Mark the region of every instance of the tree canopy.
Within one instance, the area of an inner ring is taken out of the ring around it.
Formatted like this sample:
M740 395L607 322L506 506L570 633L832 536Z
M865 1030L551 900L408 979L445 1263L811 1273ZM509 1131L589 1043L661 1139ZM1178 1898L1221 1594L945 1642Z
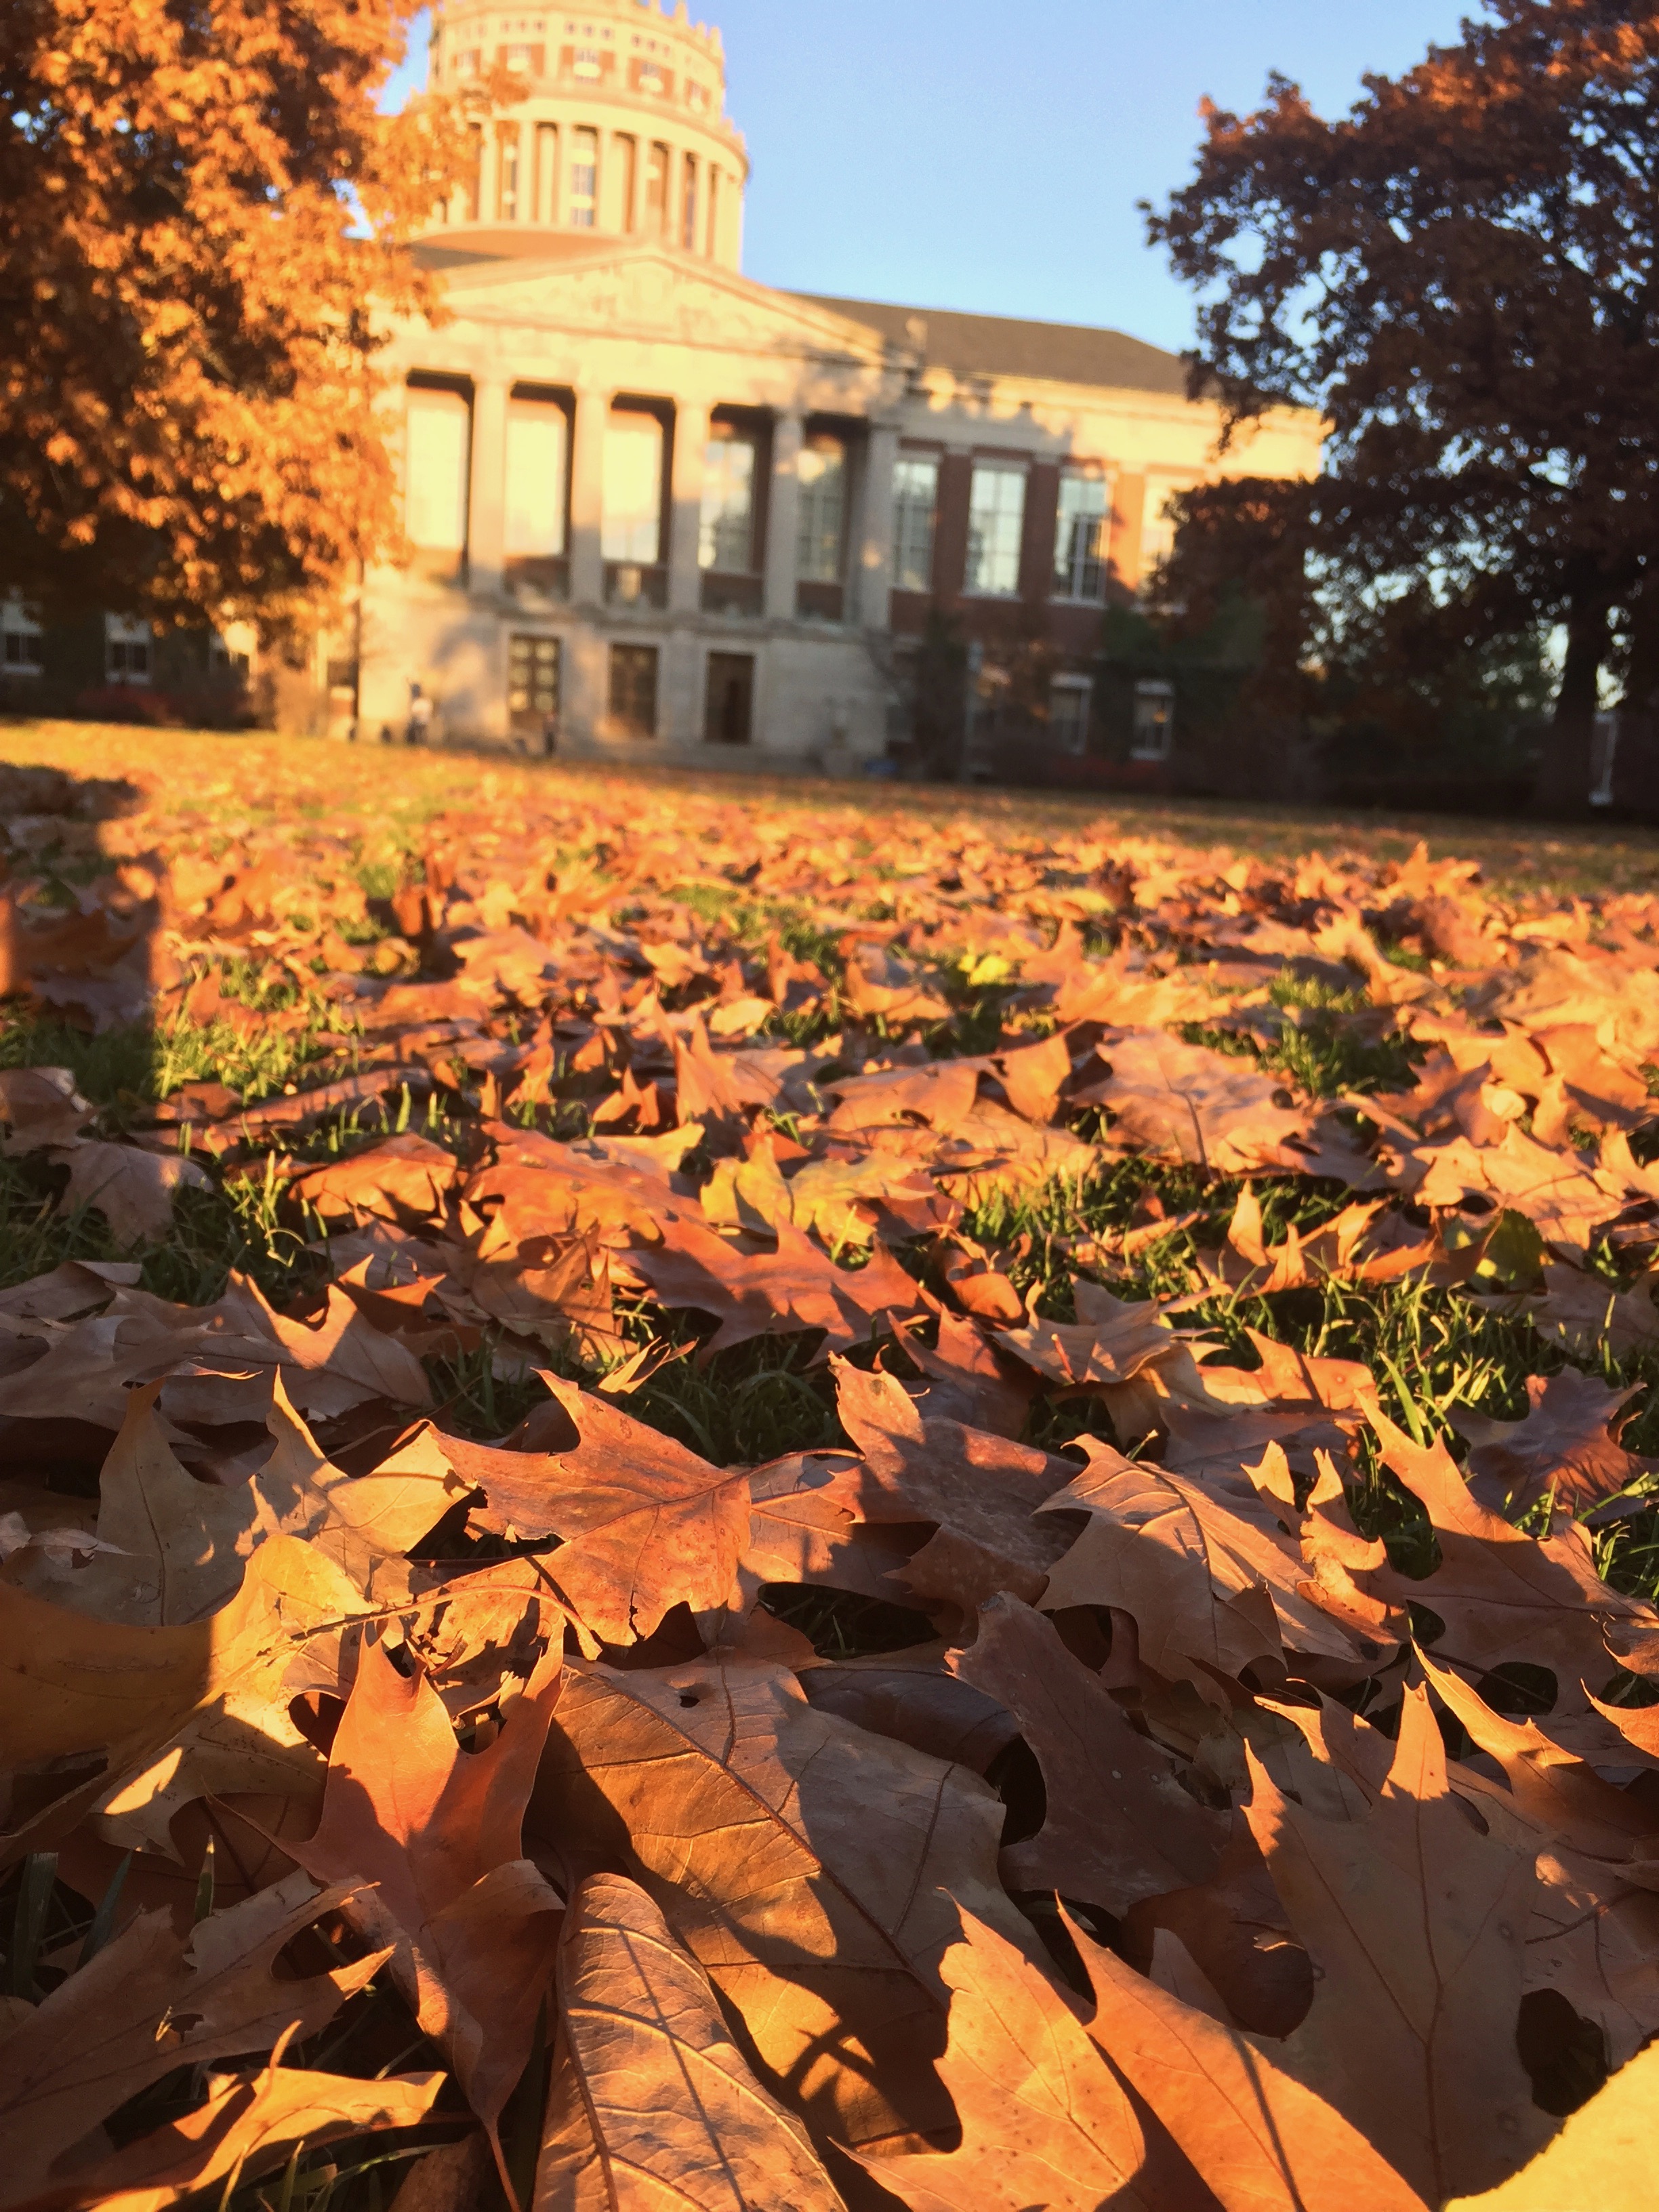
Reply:
M377 315L422 307L426 294L402 242L435 203L456 161L456 118L440 102L392 118L377 107L418 0L9 0L0 14L0 587L168 615L255 615L267 624L324 594L392 527L392 477L377 426Z
M1492 0L1487 12L1398 80L1367 77L1363 100L1343 119L1321 119L1292 82L1275 76L1261 110L1246 118L1210 108L1194 180L1150 218L1151 234L1201 296L1194 386L1218 392L1235 426L1284 399L1321 407L1333 430L1319 505L1322 545L1373 590L1430 586L1455 603L1455 620L1510 635L1526 618L1566 626L1567 652L1543 794L1558 804L1583 799L1599 677L1606 666L1644 667L1659 527L1659 299L1656 295L1655 179L1659 169L1659 9L1607 0Z

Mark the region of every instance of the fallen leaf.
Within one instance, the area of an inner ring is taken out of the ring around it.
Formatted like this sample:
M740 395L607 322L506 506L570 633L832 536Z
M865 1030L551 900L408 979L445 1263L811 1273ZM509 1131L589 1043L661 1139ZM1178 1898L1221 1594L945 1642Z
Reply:
M617 1875L589 1876L573 1894L559 1943L556 1984L559 2032L536 2181L534 2212L617 2211L649 2200L719 2212L751 2206L777 2212L841 2212L841 2202L803 2126L757 2082L731 2035L702 1968L675 1939L658 1907L638 1886Z

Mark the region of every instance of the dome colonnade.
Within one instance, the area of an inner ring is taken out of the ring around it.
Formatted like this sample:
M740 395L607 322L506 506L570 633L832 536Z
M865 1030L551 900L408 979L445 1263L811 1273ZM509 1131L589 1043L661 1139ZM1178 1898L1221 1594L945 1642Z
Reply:
M726 119L725 54L719 30L690 22L684 0L671 17L652 0L586 0L580 9L500 4L500 0L449 0L437 10L428 62L428 88L448 92L500 68L523 80L523 94L477 127L471 173L439 211L434 228L596 234L658 241L735 270L741 264L744 194L750 167L743 135Z

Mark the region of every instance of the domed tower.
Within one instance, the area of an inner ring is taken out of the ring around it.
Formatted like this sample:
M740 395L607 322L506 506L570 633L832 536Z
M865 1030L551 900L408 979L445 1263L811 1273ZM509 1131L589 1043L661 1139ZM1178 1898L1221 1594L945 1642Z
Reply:
M653 0L583 0L579 9L500 4L501 0L438 0L429 52L428 87L448 92L500 65L523 80L524 94L478 128L472 175L438 216L443 226L519 234L527 247L535 233L591 234L653 240L736 270L741 262L743 197L750 169L744 139L725 116L725 58L720 31L690 22L684 0L665 15Z

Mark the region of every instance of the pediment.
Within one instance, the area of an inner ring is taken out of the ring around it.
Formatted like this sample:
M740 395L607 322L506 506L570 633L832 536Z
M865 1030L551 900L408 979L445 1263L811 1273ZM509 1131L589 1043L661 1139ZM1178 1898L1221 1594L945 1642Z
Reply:
M586 258L579 263L520 258L474 264L447 273L443 282L447 306L456 321L549 328L799 357L831 358L878 368L894 365L907 356L866 326L722 270L652 246L620 246L615 254Z

